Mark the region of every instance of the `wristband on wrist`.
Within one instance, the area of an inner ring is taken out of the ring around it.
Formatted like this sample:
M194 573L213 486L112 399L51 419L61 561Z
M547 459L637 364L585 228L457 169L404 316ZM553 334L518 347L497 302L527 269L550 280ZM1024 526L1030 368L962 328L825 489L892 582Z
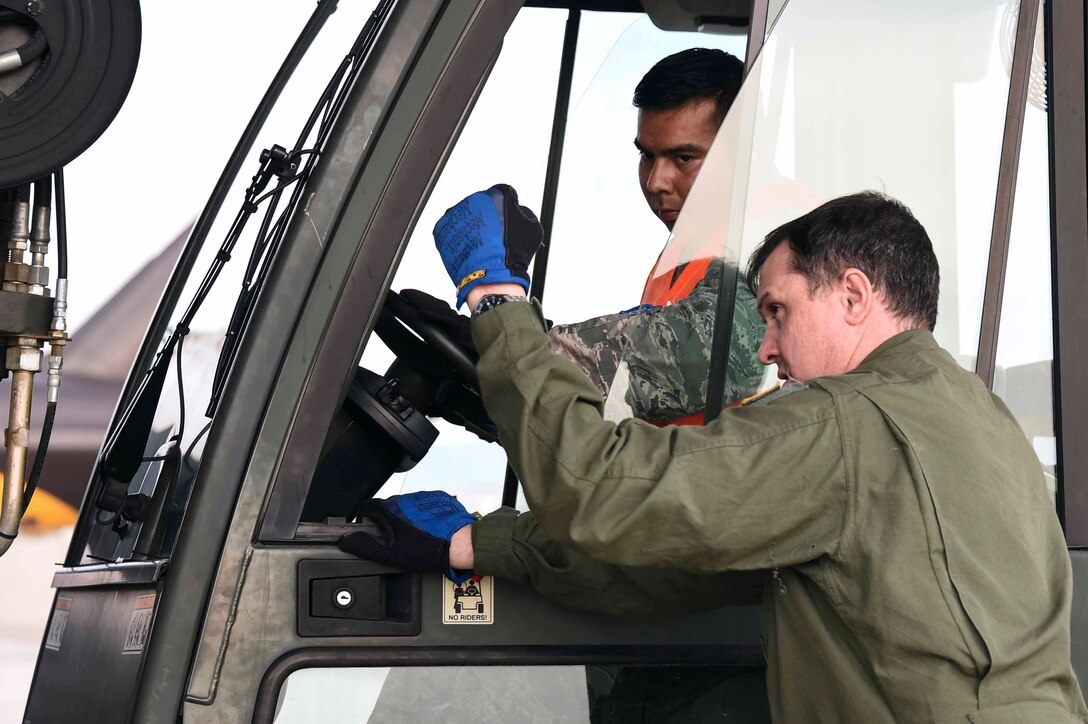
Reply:
M475 307L472 312L472 317L475 318L490 310L509 302L527 302L528 298L520 296L507 294L490 294L481 298Z

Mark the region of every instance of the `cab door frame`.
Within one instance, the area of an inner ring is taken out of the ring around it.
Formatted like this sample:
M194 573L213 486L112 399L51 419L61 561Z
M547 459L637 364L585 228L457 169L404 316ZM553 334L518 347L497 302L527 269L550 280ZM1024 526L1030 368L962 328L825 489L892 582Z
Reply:
M1051 230L1054 319L1054 417L1059 468L1058 506L1070 549L1088 549L1088 456L1082 443L1088 439L1088 334L1088 289L1083 281L1088 277L1088 206L1085 133L1085 5L1077 2L1054 2L1044 2L1047 94L1050 147Z

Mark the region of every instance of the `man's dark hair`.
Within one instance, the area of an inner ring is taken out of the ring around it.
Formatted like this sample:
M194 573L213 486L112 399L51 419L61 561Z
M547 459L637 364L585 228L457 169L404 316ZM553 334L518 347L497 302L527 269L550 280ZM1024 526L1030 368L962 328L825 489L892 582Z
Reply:
M897 316L933 330L936 322L939 290L939 266L930 240L925 230L905 205L881 193L868 191L833 199L806 214L777 228L769 234L751 256L746 272L746 282L753 295L757 293L760 270L779 243L787 241L793 253L793 269L806 278L811 293L838 277L845 269L856 268L865 273L889 310Z
M715 101L719 124L723 121L741 86L743 78L743 64L735 57L717 49L691 48L663 58L648 71L636 87L633 98L633 105L640 110L657 110L678 108L698 100L711 99Z

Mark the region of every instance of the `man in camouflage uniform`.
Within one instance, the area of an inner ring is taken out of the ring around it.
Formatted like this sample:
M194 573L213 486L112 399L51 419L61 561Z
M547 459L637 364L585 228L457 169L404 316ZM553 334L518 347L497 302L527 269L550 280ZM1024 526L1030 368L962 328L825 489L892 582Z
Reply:
M573 360L609 400L609 419L635 417L662 425L685 417L687 423L701 421L707 394L711 347L724 261L716 260L707 266L707 274L690 289L673 281L684 269L667 270L670 279L648 279L640 307L628 312L608 315L578 323L556 325L550 331L553 350ZM640 185L651 211L671 230L721 123L740 89L744 64L722 51L696 48L669 55L651 68L636 87L632 103L640 110L635 144L640 153L639 172ZM755 357L762 329L752 296L742 283L737 287L725 387L725 402L735 402L757 391L764 372Z
M658 424L701 422L707 393L712 339L725 260L706 258L721 250L705 249L702 256L656 277L653 269L637 308L576 323L554 325L549 332L553 350L573 361L608 399L609 419L634 417ZM650 210L671 231L727 111L735 99L743 77L743 63L722 51L694 47L669 56L654 65L636 87L632 101L640 113L635 144L640 153L639 181ZM755 356L762 331L753 298L744 284L737 284L725 387L725 403L734 403L758 391L764 372ZM467 319L452 312L444 303L422 292L406 289L403 296L434 322L446 327L473 354ZM691 273L706 268L706 276Z

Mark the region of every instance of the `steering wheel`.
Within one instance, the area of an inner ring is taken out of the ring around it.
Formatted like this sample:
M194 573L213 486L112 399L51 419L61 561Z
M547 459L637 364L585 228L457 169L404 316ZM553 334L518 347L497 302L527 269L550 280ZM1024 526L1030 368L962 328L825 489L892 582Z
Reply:
M394 291L390 291L374 331L399 358L425 372L452 377L462 384L478 394L479 383L475 368L476 360L448 335L445 330L422 317L416 308ZM416 334L409 334L404 327Z
M498 441L497 431L484 408L475 367L476 361L474 351L465 350L446 329L426 319L415 306L391 290L374 331L398 358L385 376L400 378L402 393L428 415L441 417L472 432L486 442Z

